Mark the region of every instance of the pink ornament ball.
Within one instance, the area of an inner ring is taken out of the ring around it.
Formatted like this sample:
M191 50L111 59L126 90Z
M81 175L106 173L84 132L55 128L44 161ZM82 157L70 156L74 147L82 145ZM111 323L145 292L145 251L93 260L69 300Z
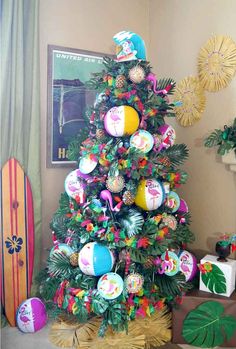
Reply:
M35 297L28 299L21 303L17 310L16 319L17 325L19 329L20 330L25 333L33 333L38 331L44 327L46 325L47 319L46 309L44 304L39 298Z

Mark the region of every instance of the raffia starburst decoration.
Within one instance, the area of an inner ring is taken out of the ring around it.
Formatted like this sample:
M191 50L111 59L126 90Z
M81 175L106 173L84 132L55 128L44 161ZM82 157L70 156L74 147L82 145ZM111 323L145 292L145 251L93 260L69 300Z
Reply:
M201 49L198 58L198 70L199 78L203 86L203 88L211 92L215 92L220 90L226 87L230 82L235 74L236 70L236 44L230 37L221 35L211 37Z
M179 102L177 103L181 105L175 107L174 110L177 119L179 123L183 126L190 126L200 119L205 108L206 99L205 96L204 91L201 85L198 77L189 76L180 81L176 86L173 98L174 101Z

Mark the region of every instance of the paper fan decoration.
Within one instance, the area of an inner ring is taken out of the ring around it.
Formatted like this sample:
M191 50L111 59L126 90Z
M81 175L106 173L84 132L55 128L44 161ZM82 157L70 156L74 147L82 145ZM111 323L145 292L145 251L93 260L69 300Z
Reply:
M236 44L230 37L221 35L217 35L209 39L203 47L201 48L198 59L198 68L199 78L202 84L204 89L211 92L215 92L220 90L224 88L229 84L233 77L236 71Z
M173 96L173 100L177 102L174 103L179 105L173 109L176 114L176 118L182 126L190 126L200 119L205 108L205 104L206 100L205 96L204 91L201 85L198 77L189 76L180 81L177 85Z

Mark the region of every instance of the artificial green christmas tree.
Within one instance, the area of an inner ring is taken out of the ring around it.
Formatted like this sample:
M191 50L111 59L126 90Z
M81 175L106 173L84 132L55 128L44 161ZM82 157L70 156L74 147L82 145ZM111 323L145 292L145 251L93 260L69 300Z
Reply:
M104 70L100 73L95 74L89 83L89 87L97 91L97 97L93 107L88 109L86 115L87 127L72 141L68 152L70 159L78 161L78 168L69 173L65 181L65 192L61 196L58 211L54 214L51 224L54 239L54 246L51 250L40 293L51 308L71 314L80 322L86 322L99 315L100 319L98 335L103 337L111 327L112 331L127 331L132 322L151 317L157 319L159 313L165 304L173 304L191 287L188 282L193 276L195 269L194 262L186 264L181 256L184 246L194 239L189 227L190 219L186 202L177 195L176 188L186 182L187 174L178 168L188 156L188 150L184 144L175 144L175 130L166 122L167 118L174 117L173 108L177 104L169 101L169 96L174 92L175 82L171 79L157 80L145 58L145 47L141 37L131 32L122 32L113 37L118 47L117 59L104 58Z

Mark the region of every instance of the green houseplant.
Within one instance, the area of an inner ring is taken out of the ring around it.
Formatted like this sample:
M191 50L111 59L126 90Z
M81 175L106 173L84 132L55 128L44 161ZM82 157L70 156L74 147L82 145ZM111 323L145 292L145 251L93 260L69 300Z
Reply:
M229 125L225 125L223 129L215 129L205 140L204 144L205 146L210 148L215 146L219 146L218 147L217 153L222 156L228 153L229 153L233 148L236 154L236 118L235 118L232 125L228 126Z

